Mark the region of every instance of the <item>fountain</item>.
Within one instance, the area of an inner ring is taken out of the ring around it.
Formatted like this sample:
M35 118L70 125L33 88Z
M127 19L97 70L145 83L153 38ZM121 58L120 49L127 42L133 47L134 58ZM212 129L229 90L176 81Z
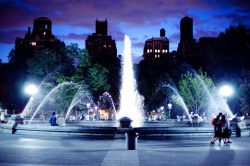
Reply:
M51 114L54 111L60 114L60 119L63 119L64 123L66 119L69 119L69 115L71 114L73 108L79 105L85 105L88 103L93 103L92 98L90 92L79 85L75 83L71 82L63 82L65 83L58 84L56 87L49 91L50 92L44 96L46 97L42 97L42 95L32 96L26 106L22 114L23 114L24 117L30 117L26 115L32 114L28 124L31 124L34 118L38 118L39 115L41 115L48 118ZM74 94L69 96L74 96L72 100L69 97L69 100L71 100L71 103L66 102L68 101L58 101L57 99L62 97L62 95L66 95L66 97L68 93ZM65 117L63 111L59 111L63 108L58 107L60 102L62 105L62 102L64 102L63 105L68 104L69 105L66 113ZM61 95L60 91L60 88L65 89ZM34 112L30 112L30 110L35 110ZM40 89L41 91L41 86Z
M204 82L201 78L199 74L195 72L195 75L198 79L202 85L205 90L207 96L209 100L207 101L209 102L208 107L209 105L208 111L210 115L218 115L220 111L221 112L228 115L228 117L232 118L233 116L233 114L228 105L221 95L219 93L216 87L215 86L212 88L216 89L211 93L208 89Z
M188 116L188 118L191 122L191 117L189 116L189 112L187 107L183 99L179 94L176 89L177 88L175 88L169 84L166 86L169 87L174 93L176 97L176 102L181 106ZM173 95L172 97L174 97Z
M49 92L38 106L35 110L35 111L32 116L30 120L29 119L29 123L30 125L32 121L38 112L38 111L42 111L41 110L46 104L47 103L51 100L50 99L54 98L59 89L66 86L75 86L73 87L78 86L75 83L71 82L64 82L66 83L62 83L58 85Z
M131 119L133 127L142 127L144 122L143 97L138 93L136 80L134 77L134 73L131 55L131 42L128 36L125 34L124 43L124 49L122 61L122 73L121 71L122 78L121 83L122 81L120 92L120 106L119 110L116 115L115 107L113 110L117 120L123 117L127 117ZM29 125L37 114L37 112L41 111L44 106L48 104L49 100L60 87L67 86L69 85L75 87L76 91L73 98L70 103L65 116L63 118L67 120L71 114L73 109L77 107L77 105L85 103L85 105L88 103L93 103L91 95L88 90L81 88L78 84L70 82L60 84L50 91L40 102L34 101L37 98L32 97L26 106L23 112L24 115L27 114L27 110L31 107L35 108L35 105L31 103L40 103L35 110L29 122ZM187 69L192 72L206 91L206 95L208 98L209 106L208 110L213 110L208 113L211 114L216 114L219 112L223 112L227 113L232 118L232 114L228 106L222 98L218 95L212 96L205 84L198 74L191 68ZM183 99L179 94L176 88L166 83L163 85L172 90L173 94L171 97L175 97L176 101L179 101L175 104L179 104L186 113L190 121L189 111ZM216 98L217 103L214 102ZM50 109L44 108L48 111Z
M87 103L93 103L92 98L92 96L89 91L79 86L79 87L73 98L69 107L66 114L65 119L65 120L69 119L69 115L71 114L73 108L78 105L81 104L87 105Z
M120 92L120 106L117 113L112 98L110 99L116 120L126 117L132 120L132 128L125 126L130 129L126 130L134 140L136 136L135 133L140 133L140 137L151 134L154 136L165 136L173 131L186 134L186 132L198 132L189 128L187 124L182 123L181 126L172 119L171 121L159 121L153 124L151 122L144 123L144 111L143 109L144 103L143 97L138 93L136 81L134 77L134 73L131 55L131 42L128 36L125 34L124 45L124 49L122 61L122 69L121 76L122 76ZM67 120L72 113L72 110L80 105L87 105L88 102L94 105L92 99L90 92L88 90L81 87L77 84L72 82L66 82L58 85L54 88L46 95L42 99L35 96L31 97L23 112L24 115L27 115L28 109L33 108L34 112L29 122L30 125L33 119L37 116L38 112L43 110L44 108L50 116L55 109L48 108L49 102L55 98L64 99L57 94L57 91L62 87L70 86L74 88L65 88L73 94L72 97L66 107L64 119ZM96 121L90 122L85 121L82 123L77 123L64 127L63 130L70 133L78 133L82 134L86 131L87 135L95 134L99 134L103 136L109 134L113 136L114 133L119 132L119 128L117 129L116 121ZM210 106L212 106L207 109L212 110L210 113L214 113L221 112L226 113L230 116L233 116L225 101L217 94L213 96L209 91L205 84L198 74L191 69L191 70L198 79L200 83L206 91L206 95ZM174 93L170 96L175 98L178 103L172 103L174 104L179 104L188 116L189 111L182 97L173 84L166 83L162 86L166 87ZM39 125L40 130L47 129L51 129L52 132L57 129L56 127L50 128L48 121L42 125ZM53 108L57 108L58 102L55 100ZM35 127L35 125L31 126L27 125L22 129ZM110 96L106 91L103 96ZM59 95L67 96L67 94L61 94ZM190 122L190 115L188 117ZM101 126L97 125L101 123ZM148 123L151 123L149 126ZM213 132L212 127L211 130Z
M119 111L117 115L118 119L122 118L123 117L127 117L131 119L132 121L132 126L135 127L141 127L143 124L144 119L143 110L143 97L138 93L137 89L137 85L136 81L134 77L134 73L131 55L131 42L128 36L126 35L125 34L124 45L124 49L122 63L122 83L120 91L120 107Z

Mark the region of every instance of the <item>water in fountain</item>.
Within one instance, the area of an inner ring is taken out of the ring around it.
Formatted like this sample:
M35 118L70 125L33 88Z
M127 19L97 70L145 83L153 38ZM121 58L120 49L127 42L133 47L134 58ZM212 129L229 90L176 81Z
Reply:
M225 101L222 97L222 96L218 94L218 89L217 91L215 87L211 88L214 90L211 92L209 91L207 86L198 73L191 67L187 65L186 67L188 67L187 70L192 72L193 74L196 78L199 83L205 91L205 96L206 94L208 106L206 110L206 117L210 118L216 115L220 112L227 114L229 117L233 117L232 111L230 109ZM173 97L175 97L175 101L179 102L177 104L181 106L185 111L187 114L188 115L189 115L189 111L182 97L181 97L176 89L177 88L175 88L169 84L168 84L164 84L160 86L165 86L167 85L168 88L172 89L175 95L170 96ZM189 118L190 120L190 115Z
M78 90L74 96L74 97L67 111L65 118L65 121L67 118L68 120L73 108L80 104L83 105L87 105L89 103L93 103L92 96L88 90L83 88L79 86Z
M187 107L183 99L179 94L176 89L177 88L175 88L169 84L166 86L168 87L173 91L175 95L174 96L170 96L172 97L176 96L176 99L175 99L178 105L179 104L181 106L188 116L189 120L191 120L191 117L189 116L189 112Z
M207 96L209 100L208 99L209 104L208 105L208 110L207 108L209 115L207 116L214 116L221 112L228 115L229 117L233 117L233 114L225 100L222 97L218 92L217 88L215 87L212 88L216 89L211 93L208 89L206 85L198 73L194 71L195 73L195 75L198 79L205 90Z
M104 92L103 95L99 96L99 100L98 104L100 109L107 110L108 110L109 114L108 112L108 119L112 120L115 119L116 119L116 110L112 97L108 92Z
M62 83L58 85L49 92L42 101L36 109L34 113L29 121L28 125L29 123L30 125L32 121L39 111L42 110L42 109L50 99L53 99L59 90L59 89L63 87L70 86L76 87L78 85L72 82L64 82L66 83ZM47 110L51 111L50 109L46 108L44 109ZM57 103L58 104L54 104L54 106L59 104ZM50 114L53 112L49 112Z
M128 117L133 120L132 121L132 126L135 127L141 127L143 124L144 119L143 108L143 97L138 93L137 89L137 85L136 81L134 77L134 73L131 55L131 42L128 36L126 35L125 34L124 45L124 49L122 63L122 83L120 91L120 107L119 111L117 115L118 119L119 119L123 117Z

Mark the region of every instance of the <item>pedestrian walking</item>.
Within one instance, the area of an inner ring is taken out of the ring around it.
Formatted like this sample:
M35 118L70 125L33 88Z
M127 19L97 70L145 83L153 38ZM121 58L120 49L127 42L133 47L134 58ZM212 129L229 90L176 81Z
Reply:
M218 138L220 143L221 140L221 138L222 128L220 122L221 116L224 115L220 112L216 117L216 118L212 120L212 124L214 125L214 134L211 141L211 145L212 143L213 145Z
M226 115L222 115L220 122L220 123L222 127L222 135L221 135L224 142L224 144L228 145L228 144L232 143L229 139L231 134L230 133L230 127L228 119L227 120Z
M23 119L18 113L15 117L14 122L12 128L12 134L15 134L17 130L16 127L17 129L18 124L23 124Z

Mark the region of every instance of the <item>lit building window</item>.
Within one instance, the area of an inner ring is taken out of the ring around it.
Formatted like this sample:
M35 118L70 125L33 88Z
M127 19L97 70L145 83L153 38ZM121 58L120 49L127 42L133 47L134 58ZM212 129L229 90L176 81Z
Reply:
M166 48L165 52L167 53L168 51Z
M106 48L106 45L103 45L104 48Z
M33 46L36 46L36 42L31 42L32 47Z
M42 33L45 35L46 35L46 32Z
M109 45L109 49L110 48L113 46Z
M151 52L150 51L150 49L147 49L147 53Z

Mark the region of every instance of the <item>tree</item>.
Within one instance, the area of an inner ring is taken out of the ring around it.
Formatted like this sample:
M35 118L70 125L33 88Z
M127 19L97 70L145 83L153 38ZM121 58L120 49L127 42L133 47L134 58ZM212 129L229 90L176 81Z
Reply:
M241 83L239 88L240 100L240 111L242 115L246 115L246 113L249 113L250 107L250 71L248 70L244 70L241 75L242 77Z
M98 64L94 64L92 63L88 53L86 49L80 49L77 44L72 44L69 46L67 46L66 51L67 57L69 57L73 63L74 69L74 73L73 71L72 75L67 76L63 76L64 79L75 82L76 83L84 84L87 89L89 89L92 94L96 97L97 97L105 91L106 91L110 89L110 85L108 83L107 77L108 71L106 68Z
M208 108L209 101L208 103L209 100L207 92L207 89L211 91L213 91L212 90L214 86L213 81L208 77L206 73L203 73L201 69L200 69L198 73L199 74L195 73L194 74L188 71L187 73L182 75L181 78L181 80L179 82L179 90L180 94L183 98L188 109L192 112L197 113L199 114L200 110L206 110L207 106Z

